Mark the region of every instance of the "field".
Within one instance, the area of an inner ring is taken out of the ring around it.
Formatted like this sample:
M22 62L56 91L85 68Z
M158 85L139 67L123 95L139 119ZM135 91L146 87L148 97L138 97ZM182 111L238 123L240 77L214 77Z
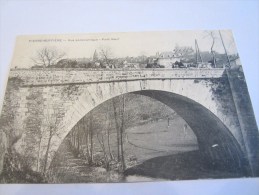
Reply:
M185 121L178 117L169 122L170 125L168 127L168 121L166 120L153 121L147 124L142 125L133 127L126 130L127 137L126 138L125 151L126 155L133 155L136 157L138 164L148 159L159 156L164 156L188 151L197 150L198 148L197 141L195 136L191 129L188 126L185 130L184 127Z

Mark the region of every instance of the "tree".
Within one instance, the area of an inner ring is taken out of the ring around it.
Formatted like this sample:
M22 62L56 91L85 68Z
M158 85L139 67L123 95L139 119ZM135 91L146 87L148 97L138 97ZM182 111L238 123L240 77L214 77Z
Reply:
M50 110L49 105L47 105L47 114L45 119L45 123L43 125L44 130L47 135L47 148L44 157L44 162L43 173L45 176L47 169L48 159L50 151L51 146L51 142L54 135L56 135L58 129L56 128L58 127L57 114L54 107L54 104L52 104L53 112L51 112L51 108Z
M110 158L110 160L114 160L114 157L112 151L110 142L112 141L110 139L111 135L111 131L112 125L109 117L110 115L109 111L110 111L111 104L107 104L110 106L107 106L106 115L105 119L106 121L106 128L107 140L108 150Z
M89 115L84 116L72 130L70 136L72 145L77 148L78 152L80 152L79 150L80 148L79 143L80 145L85 144L86 146L86 154L85 154L89 165L91 165L92 164L94 160L93 155L93 119L92 112L90 112ZM77 138L76 140L76 136L77 134ZM77 129L77 133L76 131Z
M57 62L65 56L65 53L61 52L60 52L55 49L45 47L37 51L36 55L32 58L31 59L37 67L38 66L49 67L56 64Z
M40 172L40 156L41 146L43 134L43 130L42 132L40 128L39 133L38 147L37 162L37 171Z
M112 65L113 60L112 59L112 52L110 48L108 47L101 47L100 50L99 54L101 59L106 65L107 66L110 68L115 68L114 65L113 63Z
M179 47L181 46L176 45L174 50L174 54L182 58L184 58L188 57L193 54L194 51L192 47L185 46Z
M100 145L103 152L105 163L106 170L109 170L110 168L110 162L108 158L107 153L105 149L105 145L103 135L104 134L100 131L101 132L97 132L97 139Z
M89 150L90 154L90 164L93 163L93 117L92 112L90 112L89 123L88 138L89 141L90 139L90 146Z
M114 119L116 132L117 140L117 159L119 163L120 161L120 133L119 128L118 113L116 107L116 105L115 98L112 99L112 103L114 114Z
M120 114L121 119L120 134L121 150L121 157L122 165L122 169L124 172L126 168L124 154L124 141L123 137L124 139L125 127L125 95L122 95L122 101L121 116Z
M211 50L212 60L212 64L215 68L216 66L216 56L215 58L216 51L215 53L214 48L215 42L217 38L215 31L205 31L206 35L205 37L210 37L210 38L212 41L210 49Z
M126 113L125 106L126 108L125 99L125 95L124 95L117 97L117 101L114 99L112 103L113 105L114 114L115 124L117 136L117 148L118 158L118 162L121 162L122 170L124 171L126 168L124 149L124 142L126 126L126 122L125 111ZM116 103L116 102L118 102L117 106ZM116 109L117 108L119 109Z
M96 132L97 132L96 135L97 141L98 141L103 154L103 158L105 165L106 170L110 170L110 166L112 161L114 161L113 150L112 152L111 143L111 133L112 129L113 129L111 120L110 119L110 110L112 105L110 104L113 102L108 102L107 106L104 107L105 111L105 115L104 113L103 115L98 117L95 117L95 121L93 122L93 126Z

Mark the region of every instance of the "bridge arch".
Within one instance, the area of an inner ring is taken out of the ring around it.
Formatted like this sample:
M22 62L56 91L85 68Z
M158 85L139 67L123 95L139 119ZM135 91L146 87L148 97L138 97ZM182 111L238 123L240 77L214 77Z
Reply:
M205 87L206 82L202 81L198 84L190 80L173 81L171 80L137 80L139 81L99 83L81 86L83 92L66 113L63 120L59 126L59 130L55 139L55 143L51 144L51 152L49 156L49 164L63 140L80 119L93 109L102 103L117 96L129 93L136 93L142 95L148 96L164 103L175 111L185 120L195 133L200 149L204 155L205 160L212 162L218 166L236 167L239 169L246 169L247 161L243 151L235 136L232 135L231 131L222 120L221 115L218 115L216 103L210 100L213 98L211 90ZM196 91L195 95L192 91ZM197 95L197 91L201 92Z

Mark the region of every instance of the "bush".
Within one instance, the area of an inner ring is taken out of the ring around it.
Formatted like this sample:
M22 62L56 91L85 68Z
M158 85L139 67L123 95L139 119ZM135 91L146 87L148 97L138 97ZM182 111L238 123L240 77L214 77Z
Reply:
M0 183L44 183L46 182L44 178L41 174L34 171L33 171L19 162L23 162L22 161L17 154L9 153L10 154L6 154L4 160L4 164L3 171L0 176Z

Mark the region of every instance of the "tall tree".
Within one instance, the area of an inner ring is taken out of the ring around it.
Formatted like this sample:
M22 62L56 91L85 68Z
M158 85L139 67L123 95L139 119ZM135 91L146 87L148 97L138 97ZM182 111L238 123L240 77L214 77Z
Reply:
M49 153L50 155L51 142L54 135L57 135L58 127L58 116L56 112L55 105L56 107L55 103L49 104L48 102L47 109L47 116L46 114L44 125L43 123L44 130L47 135L47 148L44 157L44 162L43 173L45 176L47 169L48 161Z
M44 47L44 48L41 49L37 51L35 56L30 59L34 62L34 65L46 67L49 67L56 64L58 61L58 60L62 59L65 55L65 53L57 51L56 49Z
M216 32L214 31L205 31L206 35L205 37L209 37L211 40L212 41L210 49L211 50L212 60L212 64L214 67L215 69L216 65L216 53L214 49L216 38L217 40Z
M118 162L122 163L121 164L121 167L123 171L126 169L125 156L125 143L126 133L126 129L131 126L135 119L138 117L136 113L132 112L128 112L126 106L130 101L134 100L135 95L131 96L122 95L117 97L112 100L112 108L113 106L115 124L117 140L117 148Z
M90 146L90 164L93 163L94 159L93 158L93 117L92 112L90 112L89 123L89 132Z
M116 108L116 105L115 98L112 99L112 103L114 114L114 118L116 131L117 139L117 159L119 163L121 159L120 158L120 130L119 123L118 112Z
M115 68L113 63L111 62L113 62L112 57L112 52L110 48L108 47L101 47L99 53L101 59L106 65L107 66L110 68Z
M231 67L231 65L229 57L224 43L221 32L219 29L219 33L221 40L225 53L226 56L228 61L228 66Z
M40 158L41 146L43 134L43 133L40 129L39 134L38 148L37 161L37 171L40 172Z
M124 140L125 124L125 116L124 118L125 110L125 95L122 95L122 102L121 111L120 118L121 122L120 129L120 140L121 152L121 156L122 170L125 171L126 167L124 153Z
M109 110L110 106L107 106L106 115L106 125L107 123L106 127L107 139L108 150L110 158L110 160L114 160L114 156L113 156L111 148L110 139L111 131L110 133L111 129L111 122L109 117L110 115ZM110 105L109 103L108 105Z
M82 119L83 127L84 136L85 140L86 148L86 154L89 165L90 164L92 163L91 161L90 154L89 139L89 131L88 122L85 115Z
M103 153L105 164L106 170L109 170L110 166L110 161L107 156L107 152L106 152L104 140L102 131L101 131L99 132L98 132L96 136L97 136L97 139L101 147Z

